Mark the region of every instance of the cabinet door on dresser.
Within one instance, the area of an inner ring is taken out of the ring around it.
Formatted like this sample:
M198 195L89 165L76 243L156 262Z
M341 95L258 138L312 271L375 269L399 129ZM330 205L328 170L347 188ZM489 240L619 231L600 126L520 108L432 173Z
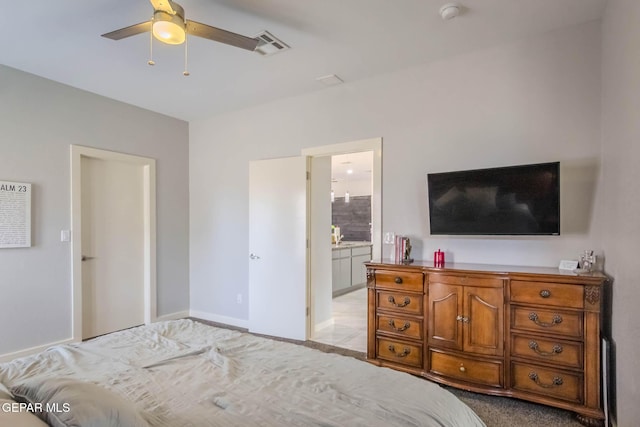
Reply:
M464 327L464 351L495 356L501 356L504 351L504 303L503 288L498 288L465 287L465 306L463 323Z
M463 287L434 281L430 278L428 304L428 337L429 345L438 347L458 350L462 350L463 346L463 341L462 337L463 329L462 321L463 306Z
M429 345L438 347L494 356L501 356L504 351L504 300L502 287L480 287L449 284L441 282L465 282L464 278L454 278L430 277L428 319Z

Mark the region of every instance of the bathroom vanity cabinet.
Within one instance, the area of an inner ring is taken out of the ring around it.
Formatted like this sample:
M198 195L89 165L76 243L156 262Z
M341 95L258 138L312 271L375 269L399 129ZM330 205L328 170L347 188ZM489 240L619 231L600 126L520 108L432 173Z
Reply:
M344 294L356 289L366 286L366 266L363 264L371 260L372 247L370 242L343 242L341 243L332 245L332 293L334 297Z

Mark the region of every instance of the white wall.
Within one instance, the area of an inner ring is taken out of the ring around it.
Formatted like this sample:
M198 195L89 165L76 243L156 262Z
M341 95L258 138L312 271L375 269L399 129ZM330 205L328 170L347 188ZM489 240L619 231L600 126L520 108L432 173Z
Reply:
M70 143L150 157L157 159L157 300L158 315L188 310L189 299L188 248L188 123L69 87L0 65L0 180L32 182L32 228L33 248L0 249L0 355L71 338L71 280L69 243L60 243L60 230L70 228Z
M235 294L248 292L248 160L297 155L304 148L383 136L383 229L412 236L415 257L427 259L437 247L448 251L448 261L556 266L560 259L575 259L585 248L601 249L594 205L601 200L597 186L600 154L600 23L590 23L501 46L451 58L362 81L340 85L319 92L190 123L190 235L191 309L232 319L247 319L247 297L244 304L236 305ZM551 161L562 161L562 237L478 238L431 238L427 225L426 174L430 172Z
M612 294L612 333L615 346L615 371L617 378L616 389L618 426L638 425L640 416L640 359L640 323L637 317L640 294L640 264L637 259L640 254L640 168L638 164L640 152L640 3L636 0L609 0L603 21L603 63L602 141L603 219L603 245L606 257L605 263L606 271L613 277Z

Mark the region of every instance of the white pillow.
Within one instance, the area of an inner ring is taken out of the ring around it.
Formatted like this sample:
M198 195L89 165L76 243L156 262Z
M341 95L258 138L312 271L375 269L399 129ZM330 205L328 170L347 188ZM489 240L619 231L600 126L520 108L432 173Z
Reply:
M32 378L11 388L11 392L16 401L32 404L37 410L33 412L52 427L69 427L73 426L92 427L148 427L148 423L144 420L133 405L114 393L96 384L65 378L52 378L43 380Z
M27 411L22 411L13 406L17 403L9 398L1 397L8 394L8 392L4 393L0 384L0 426L23 427L47 427L47 424L46 424L32 413Z

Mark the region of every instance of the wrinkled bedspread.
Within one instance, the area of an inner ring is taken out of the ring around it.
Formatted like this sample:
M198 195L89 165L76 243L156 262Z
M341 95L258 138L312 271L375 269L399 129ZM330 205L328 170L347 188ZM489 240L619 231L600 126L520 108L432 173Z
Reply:
M224 427L243 426L367 426L457 426L462 427L485 426L475 413L455 396L434 383L386 368L382 368L348 357L325 353L299 345L257 337L250 334L209 326L189 320L177 320L152 324L110 334L81 343L53 347L41 353L0 364L0 382L9 387L29 378L69 377L99 384L131 401L152 426L193 427L217 426Z

